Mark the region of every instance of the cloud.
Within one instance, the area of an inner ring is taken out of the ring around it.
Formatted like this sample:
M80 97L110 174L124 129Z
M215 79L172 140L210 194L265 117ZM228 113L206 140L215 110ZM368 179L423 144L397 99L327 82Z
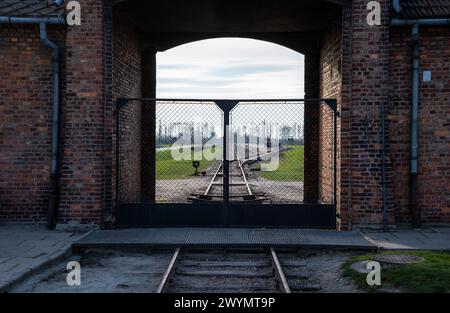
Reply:
M292 98L303 98L304 94L303 87L303 55L284 47L271 43L250 39L223 38L200 41L180 46L162 53L157 53L157 96L163 98Z

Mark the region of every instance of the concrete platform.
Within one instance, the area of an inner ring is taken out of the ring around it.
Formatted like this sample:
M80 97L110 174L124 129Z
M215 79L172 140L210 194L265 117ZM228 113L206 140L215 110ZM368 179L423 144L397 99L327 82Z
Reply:
M442 228L405 229L387 233L373 232L364 232L363 235L370 241L379 247L386 250L437 250L435 251L444 250L450 251L450 228L444 228Z
M73 247L77 249L90 248L154 247L189 246L194 247L223 246L246 247L290 247L339 248L367 250L377 250L377 245L364 238L362 234L354 231L342 232L327 230L297 229L272 229L250 228L141 228L139 229L123 229L95 231L74 243Z

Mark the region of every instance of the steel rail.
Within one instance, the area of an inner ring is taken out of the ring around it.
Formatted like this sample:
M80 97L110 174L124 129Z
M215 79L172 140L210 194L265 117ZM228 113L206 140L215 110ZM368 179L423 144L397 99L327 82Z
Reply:
M283 293L291 293L291 290L277 255L273 247L269 247L268 255L264 254L260 256L264 258L269 256L270 262L270 266L273 270L273 274L265 273L257 273L253 274L249 273L244 273L241 271L222 271L222 273L215 273L215 271L221 271L216 269L212 269L213 272L208 274L207 270L198 272L189 270L185 270L181 269L186 265L180 264L181 268L179 274L193 276L206 276L213 277L218 275L221 276L227 275L229 277L253 277L256 275L261 275L257 277L264 277L268 279L275 277L278 289ZM179 261L181 253L181 247L178 247L175 251L158 287L156 293L163 293L168 291L171 284L170 284L176 268L181 261ZM249 266L254 267L251 262L255 261L235 261L238 263L251 264L249 265L239 265L242 266ZM214 280L212 280L203 288L215 288ZM196 289L195 280L184 287L191 287ZM231 287L235 289L245 288L245 285L239 285ZM228 262L217 262L222 264L222 266L228 266L223 264ZM268 265L261 264L260 267L264 267ZM261 260L255 262L265 262ZM231 265L233 261L228 261ZM216 267L221 267L218 263ZM197 264L197 261L193 263L190 264ZM193 282L193 286L189 284ZM212 264L217 261L212 261Z
M254 195L253 194L248 182L246 175L236 151L235 150L235 155L237 162L239 170L240 169L245 186L250 196Z
M223 162L221 162L214 174L205 192L204 193L205 196L208 195L209 192L215 181L215 180L223 165Z
M273 247L270 247L270 250L271 262L275 272L275 275L279 285L279 287L282 293L291 293L291 291L288 283L283 271L277 255Z
M170 281L173 275L178 258L180 254L181 248L182 247L177 247L166 270L158 287L156 291L156 293L162 293L166 291Z
M235 157L231 162L237 162L237 167L240 173L239 176L242 177L243 181L242 183L230 183L229 186L244 186L248 194L244 195L244 194L237 196L231 196L232 198L250 196L258 196L253 193L250 185L251 185L247 179L245 171L243 167L244 164L250 161L269 156L282 150L277 148L269 152L262 154L257 154L253 156L246 158L239 158L236 148L234 152ZM221 162L215 171L212 178L209 183L206 189L201 196L205 196L220 197L215 195L209 195L213 186L217 186L224 185L222 180L222 183L216 181L217 177L219 174L221 169L223 169L224 162ZM201 200L200 198L194 199L189 199L197 201ZM198 196L200 195L192 194L194 196Z

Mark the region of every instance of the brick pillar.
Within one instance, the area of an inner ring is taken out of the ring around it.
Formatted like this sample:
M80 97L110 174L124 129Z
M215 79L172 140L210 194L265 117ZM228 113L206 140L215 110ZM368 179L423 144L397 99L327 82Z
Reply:
M93 0L79 0L82 9L81 26L67 27L65 58L66 66L65 96L62 100L62 163L61 168L59 222L75 221L83 223L92 223L101 224L102 213L104 205L104 124L103 87L103 9L101 1Z
M368 13L366 0L354 0L349 13L344 11L343 44L343 71L341 131L341 198L342 228L352 229L352 225L381 227L383 215L381 180L380 104L384 102L388 108L388 62L389 20L387 15L389 0L379 0L382 7L382 25L376 26L368 26L366 19Z
M141 119L142 123L141 127L142 131L141 162L141 191L142 201L149 202L155 202L155 181L156 177L155 172L155 162L156 140L155 134L156 126L156 107L154 102L147 102L142 103ZM146 47L142 51L142 94L144 98L156 98L156 49Z
M319 198L319 109L320 107L318 101L305 101L304 116L304 138L305 142L304 167L304 203L317 203ZM305 98L319 98L320 90L320 84L319 80L320 76L319 71L319 64L320 56L318 51L312 51L305 54Z

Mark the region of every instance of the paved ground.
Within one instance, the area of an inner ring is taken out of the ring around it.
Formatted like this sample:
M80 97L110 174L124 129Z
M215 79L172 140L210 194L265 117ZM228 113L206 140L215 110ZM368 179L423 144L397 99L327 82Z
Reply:
M367 239L381 248L389 250L404 250L402 249L411 250L423 249L434 250L450 250L450 228L426 228L422 229L406 229L388 233L376 232L364 232L363 234Z
M65 232L46 230L44 226L32 225L8 225L0 225L0 292L7 290L10 286L32 274L35 271L47 265L53 261L57 261L67 256L71 251L71 244L76 240L80 238L80 234Z

